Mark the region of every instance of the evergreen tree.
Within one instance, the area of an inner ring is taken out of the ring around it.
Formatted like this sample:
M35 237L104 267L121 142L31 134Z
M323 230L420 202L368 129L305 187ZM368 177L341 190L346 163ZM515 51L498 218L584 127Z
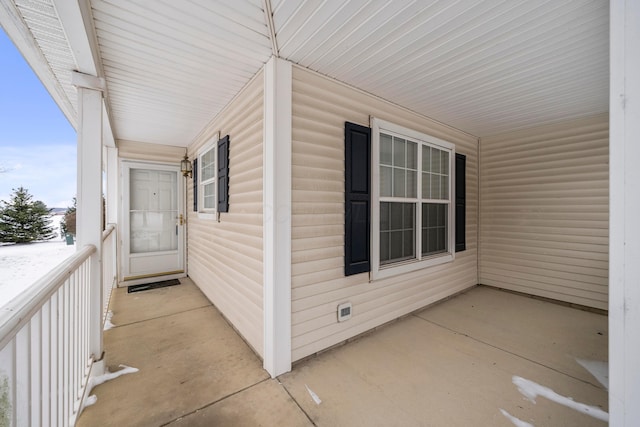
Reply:
M75 235L76 233L76 218L77 200L75 196L73 199L73 206L68 207L63 218L60 223L61 230L63 235L69 233Z
M20 186L18 189L13 189L13 193L10 202L2 201L2 207L0 207L0 242L27 243L37 240L48 240L55 237L53 229L50 225L52 221L50 211L42 201L33 201L33 196L29 194L28 190Z

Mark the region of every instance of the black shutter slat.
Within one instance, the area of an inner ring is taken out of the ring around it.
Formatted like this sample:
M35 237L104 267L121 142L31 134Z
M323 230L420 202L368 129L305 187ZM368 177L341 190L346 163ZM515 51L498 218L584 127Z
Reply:
M193 162L192 168L193 190L193 211L196 212L198 211L198 159L196 158Z
M228 135L218 141L217 149L218 163L218 199L217 208L218 212L228 212L229 206L229 137Z
M345 126L345 253L345 272L346 276L370 271L370 205L371 192L370 188L371 176L371 132L370 128L347 122Z
M455 198L455 251L458 252L466 250L466 156L461 154L456 153L455 158L455 189L456 193Z

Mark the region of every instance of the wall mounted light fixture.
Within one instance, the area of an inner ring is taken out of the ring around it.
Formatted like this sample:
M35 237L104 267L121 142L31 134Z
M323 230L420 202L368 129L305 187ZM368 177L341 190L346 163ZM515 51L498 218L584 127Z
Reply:
M185 153L184 157L181 161L180 166L181 172L184 177L191 177L192 175L192 164L191 162L188 158L187 154Z

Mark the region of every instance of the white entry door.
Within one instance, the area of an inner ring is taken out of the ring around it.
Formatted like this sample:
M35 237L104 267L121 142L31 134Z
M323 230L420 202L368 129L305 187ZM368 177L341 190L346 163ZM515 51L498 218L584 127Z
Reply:
M123 162L123 219L122 264L123 280L129 284L138 284L155 281L161 276L166 279L184 276L184 204L183 185L178 167L128 162Z

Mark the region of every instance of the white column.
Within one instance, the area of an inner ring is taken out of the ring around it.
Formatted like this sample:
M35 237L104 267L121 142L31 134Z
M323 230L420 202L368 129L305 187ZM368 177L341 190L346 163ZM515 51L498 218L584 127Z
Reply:
M115 147L106 147L106 194L106 222L109 224L116 224L118 220L118 149Z
M102 253L102 125L102 89L104 83L102 79L78 73L73 73L72 80L78 91L78 121L77 125L78 147L77 187L76 246L79 250L86 245L94 245L98 250L91 256L90 291L90 348L94 360L101 360L103 351L102 334L102 271L101 267Z
M611 0L610 5L610 153L609 282L609 405L611 426L640 426L640 169L637 164L640 157L640 2L636 0Z
M292 106L292 63L273 57L265 64L264 73L265 90L264 94L263 203L264 281L263 285L264 329L264 368L274 377L291 370L291 183L292 129L291 124Z

